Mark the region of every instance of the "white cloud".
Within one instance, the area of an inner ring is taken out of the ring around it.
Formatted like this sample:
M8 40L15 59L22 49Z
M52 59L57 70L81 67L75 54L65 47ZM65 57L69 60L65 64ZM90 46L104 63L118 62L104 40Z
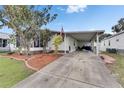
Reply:
M93 30L97 30L94 28L90 28L92 29L88 29L92 31Z
M60 7L59 7L57 9L62 11L66 10L64 8Z
M84 12L84 11L87 6L88 5L69 5L67 8L67 13L72 13L76 12L76 13L80 12Z

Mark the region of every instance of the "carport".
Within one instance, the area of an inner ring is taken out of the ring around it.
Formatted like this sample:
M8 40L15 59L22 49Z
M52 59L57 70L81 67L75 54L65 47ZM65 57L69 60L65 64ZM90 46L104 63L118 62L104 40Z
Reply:
M104 33L104 30L94 30L94 31L74 31L74 32L71 31L71 32L70 31L65 33L65 40L66 40L66 37L68 35L79 41L82 41L82 42L88 42L91 43L91 47L94 48L94 46L96 46L96 49L94 51L97 55L99 54L99 36ZM65 53L66 53L66 47L65 47ZM65 46L66 46L66 41L65 41ZM96 43L95 42L96 42ZM95 43L95 44L94 44ZM96 45L95 44L96 44Z

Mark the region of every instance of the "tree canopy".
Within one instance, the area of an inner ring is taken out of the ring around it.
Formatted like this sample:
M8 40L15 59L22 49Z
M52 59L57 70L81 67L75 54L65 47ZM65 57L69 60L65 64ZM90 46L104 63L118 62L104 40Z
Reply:
M124 18L121 18L116 25L112 26L112 32L116 32L116 33L120 32L124 30Z
M55 19L56 19L57 15L58 14L51 14L50 11L52 7L53 6L48 6L44 7L41 9L37 9L35 8L39 6L34 6L18 5L5 5L7 6L2 6L2 8L0 10L0 28L3 28L1 27L6 26L12 29L13 29L13 32L14 30L16 34L20 39L20 47L21 49L24 48L27 54L29 51L29 49L31 45L31 40L33 40L37 35L37 30L41 28L44 25L46 25L51 22Z

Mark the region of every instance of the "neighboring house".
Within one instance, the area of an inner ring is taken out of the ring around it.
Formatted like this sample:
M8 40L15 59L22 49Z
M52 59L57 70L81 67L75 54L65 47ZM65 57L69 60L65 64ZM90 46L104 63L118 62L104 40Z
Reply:
M11 51L15 50L15 49L14 45L9 43L10 39L10 35L9 34L0 32L0 51Z
M118 53L124 54L124 31L123 31L121 32L120 32L111 36L106 38L101 41L100 46L100 51L106 51L106 49L116 49Z
M10 39L8 34L7 34L0 32L0 51L8 51L9 50L8 43L9 39Z

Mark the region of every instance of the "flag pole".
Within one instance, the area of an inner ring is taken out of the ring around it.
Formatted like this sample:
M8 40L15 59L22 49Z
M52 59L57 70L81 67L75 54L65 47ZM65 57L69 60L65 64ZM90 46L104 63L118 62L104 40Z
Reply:
M66 55L66 42L67 44L66 39L66 33L64 33L64 31L63 26L62 26L60 34L62 36L64 43L64 52Z

